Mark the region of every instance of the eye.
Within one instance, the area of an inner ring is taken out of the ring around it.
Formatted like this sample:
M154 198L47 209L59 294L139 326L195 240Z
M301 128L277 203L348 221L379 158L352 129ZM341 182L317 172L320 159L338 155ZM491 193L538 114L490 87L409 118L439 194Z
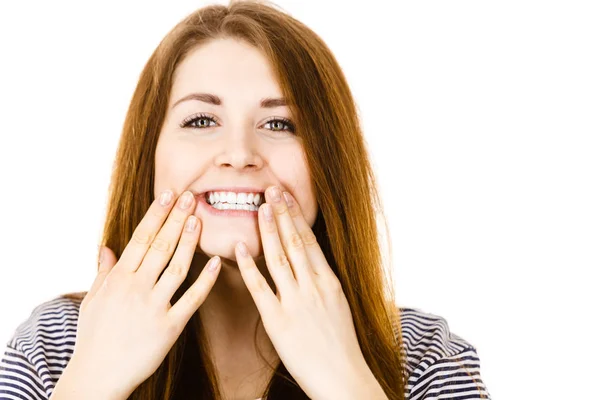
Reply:
M286 129L292 133L296 132L295 131L295 127L294 125L289 119L285 118L274 118L269 120L264 124L267 124L271 123L272 124L277 122L278 126L287 125L289 129ZM281 131L285 129L283 129L275 129L275 131Z
M201 128L205 128L207 127L207 123L202 123L199 125L195 124L199 121L208 121L216 123L215 119L205 114L200 114L190 117L183 121L180 127L184 128L185 127Z
M206 114L198 114L188 118L181 123L180 127L185 128L189 127L194 128L201 129L209 127L209 122L216 123L216 120L212 117ZM294 133L295 131L295 126L289 119L285 118L273 118L268 120L264 125L277 123L277 127L274 129L269 129L276 132L285 131L282 126L287 125L289 132ZM208 122L202 122L204 121L210 121Z

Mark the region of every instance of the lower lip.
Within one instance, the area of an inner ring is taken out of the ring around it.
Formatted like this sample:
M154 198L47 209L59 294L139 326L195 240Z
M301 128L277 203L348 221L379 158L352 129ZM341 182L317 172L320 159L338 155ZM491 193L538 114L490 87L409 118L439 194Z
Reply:
M197 197L197 203L207 210L210 214L218 216L244 217L251 217L256 218L258 214L258 209L257 211L245 210L234 210L230 209L226 210L220 210L213 207L206 201L204 193Z

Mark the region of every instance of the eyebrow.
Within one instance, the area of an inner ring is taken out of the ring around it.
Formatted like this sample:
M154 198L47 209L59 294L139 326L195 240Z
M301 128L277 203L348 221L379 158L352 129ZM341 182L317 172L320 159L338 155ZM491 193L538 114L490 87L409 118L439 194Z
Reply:
M219 106L223 104L222 100L217 96L213 94L207 93L191 93L176 101L171 108L172 109L181 102L191 100L201 101L210 104ZM260 102L260 108L274 108L278 107L287 106L288 104L285 98L263 98Z

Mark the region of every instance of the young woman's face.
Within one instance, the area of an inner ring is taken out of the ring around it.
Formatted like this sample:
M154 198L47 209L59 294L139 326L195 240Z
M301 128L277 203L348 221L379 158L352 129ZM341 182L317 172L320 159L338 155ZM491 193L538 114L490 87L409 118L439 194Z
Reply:
M317 203L300 139L286 122L270 120L291 117L288 106L261 107L261 100L268 98L281 98L282 94L266 58L254 47L233 39L219 39L210 42L190 53L177 68L165 120L160 133L155 156L155 179L154 194L156 198L165 189L171 188L177 197L187 189L198 195L194 214L201 220L202 228L199 243L200 250L209 256L216 255L236 261L234 247L238 241L245 241L253 257L263 256L257 212L247 213L243 216L218 215L211 212L210 206L200 203L204 193L222 188L249 187L264 192L270 185L277 185L284 191L289 191L299 204L309 225L313 226L317 213ZM194 99L180 100L194 93L212 94L220 99L220 105ZM243 189L235 189L234 192L250 192Z

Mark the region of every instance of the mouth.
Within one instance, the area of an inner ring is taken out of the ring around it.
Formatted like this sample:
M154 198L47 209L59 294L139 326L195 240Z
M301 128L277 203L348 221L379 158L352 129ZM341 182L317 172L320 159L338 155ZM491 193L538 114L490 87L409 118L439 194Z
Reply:
M248 194L243 193L223 192L206 192L196 195L197 203L202 206L201 208L209 212L209 214L219 216L257 216L259 207L265 202L264 197L264 192L256 192Z

